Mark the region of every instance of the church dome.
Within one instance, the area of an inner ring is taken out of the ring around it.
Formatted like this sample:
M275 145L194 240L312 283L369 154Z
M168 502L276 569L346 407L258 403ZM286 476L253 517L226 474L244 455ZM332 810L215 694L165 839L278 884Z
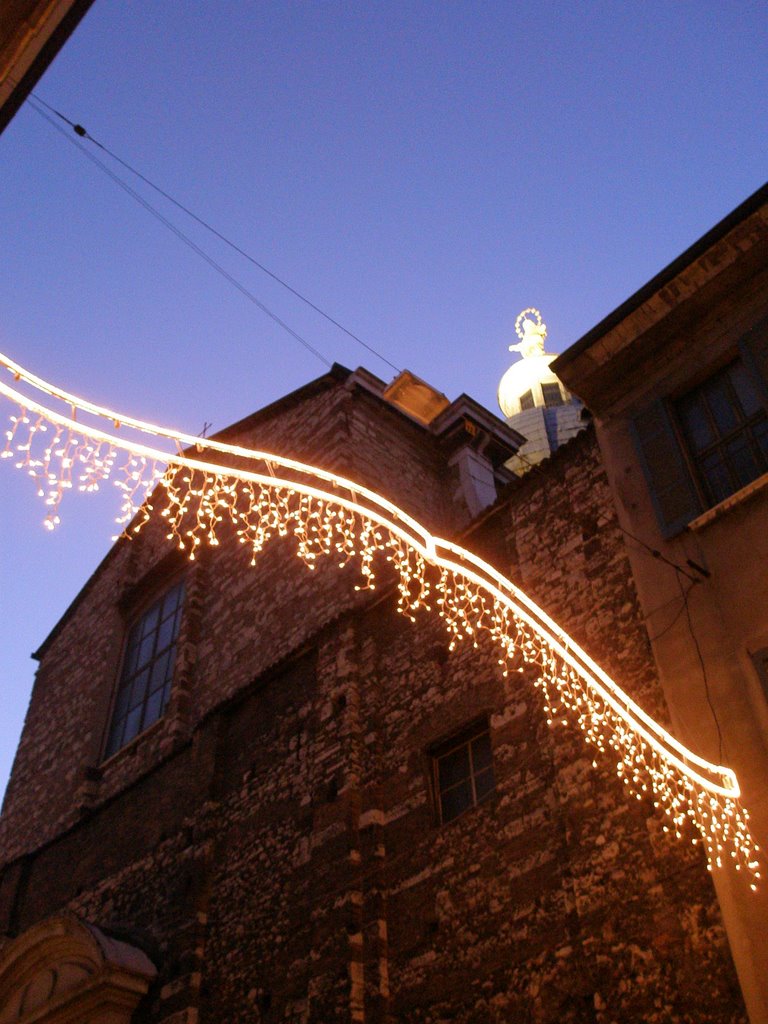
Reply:
M516 322L516 331L521 340L519 344L510 346L510 351L519 351L523 357L508 369L501 379L498 390L498 403L506 418L510 418L527 409L561 405L570 397L550 367L551 362L556 358L555 354L544 353L544 342L546 329L537 310L530 308L521 313ZM526 314L533 314L536 319L532 319Z
M555 358L554 354L541 353L521 359L507 370L501 379L498 390L498 403L505 417L511 417L528 408L541 407L553 403L546 400L546 390L541 387L545 384L554 384L562 394L562 390L557 377L550 369L550 364Z

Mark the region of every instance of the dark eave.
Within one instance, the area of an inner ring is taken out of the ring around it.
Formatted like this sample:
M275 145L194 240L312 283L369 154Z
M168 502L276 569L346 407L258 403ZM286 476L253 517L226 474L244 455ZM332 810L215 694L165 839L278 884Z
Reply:
M768 202L768 183L759 189L625 301L554 360L551 368L558 375L584 352L646 302L735 228Z
M703 324L712 311L726 302L738 305L739 301L747 301L768 268L768 186L763 186L710 231L553 362L551 367L570 390L579 397L598 418L605 419L624 409L640 395L647 383L650 368L657 368Z
M0 0L0 134L4 130L93 3L93 0Z
M465 445L474 438L492 463L494 469L498 469L524 445L526 438L508 424L467 395L463 393L431 421L429 431L436 436L444 449L454 449Z

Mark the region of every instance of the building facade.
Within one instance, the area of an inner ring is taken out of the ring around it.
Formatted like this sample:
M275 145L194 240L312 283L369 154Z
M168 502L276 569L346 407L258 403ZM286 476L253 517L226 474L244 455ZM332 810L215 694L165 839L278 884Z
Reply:
M696 848L671 841L650 805L628 800L610 765L593 763L579 736L546 726L532 672L523 667L504 678L491 648L466 642L451 650L442 621L426 610L413 622L398 613L395 585L356 591L354 572L325 564L310 574L295 558L290 537L272 541L253 568L234 535L190 564L170 549L162 525L152 522L138 539L117 544L39 651L40 668L0 822L0 1024L237 1024L241 1022L720 1022L768 1022L768 903L725 869L709 875ZM453 403L408 374L387 388L366 372L335 371L231 429L228 438L302 457L381 490L438 533L479 552L532 594L629 692L695 749L738 770L756 836L767 846L768 623L763 558L767 524L766 195L763 189L568 352L514 398L506 426L465 396ZM0 132L91 3L12 0L0 26ZM537 466L582 426L561 381L590 408L597 424Z
M399 615L397 587L382 564L377 590L361 589L355 569L320 560L312 573L295 557L295 537L274 538L253 564L234 532L190 562L170 545L158 517L134 539L118 542L41 648L39 672L0 822L0 1022L62 1021L161 1024L237 1024L256 1021L329 1022L744 1022L746 1017L712 883L699 848L670 839L651 805L628 798L610 762L596 761L578 733L547 725L534 672L520 661L505 678L494 646L469 639L454 645L435 609ZM386 387L369 373L335 370L225 432L224 439L299 458L376 488L440 536L454 538L495 565L539 601L651 714L668 718L621 529L592 428L518 481L503 467L525 439L464 395L452 403L409 374Z

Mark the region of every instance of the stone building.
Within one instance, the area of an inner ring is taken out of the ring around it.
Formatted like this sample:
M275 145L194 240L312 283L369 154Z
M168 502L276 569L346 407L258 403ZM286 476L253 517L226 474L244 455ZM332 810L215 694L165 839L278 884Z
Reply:
M530 670L501 676L495 650L465 642L450 650L442 622L427 611L412 621L398 614L395 587L357 591L352 571L321 564L310 574L294 557L291 537L273 541L253 568L234 537L190 563L170 551L162 526L153 522L137 540L118 542L39 650L40 668L0 823L0 1024L237 1024L241 1022L720 1022L768 1022L766 904L724 871L709 876L697 848L670 841L650 805L628 800L611 769L588 754L579 736L547 727ZM436 532L478 551L527 590L644 705L698 749L737 767L758 836L768 842L765 794L768 674L765 555L766 190L762 190L568 351L531 388L516 392L506 425L464 396L453 404L408 373L387 388L365 371L335 370L232 428L227 437L321 463L387 494ZM0 131L5 126L92 0L10 0L0 33ZM507 470L538 462L526 441L546 455L562 443L553 383L584 400L597 422L517 482Z
M482 638L453 645L435 609L404 617L385 564L376 590L361 589L358 571L320 559L312 573L295 557L295 537L274 538L253 564L233 531L191 563L168 543L162 519L154 518L135 539L118 541L39 650L40 667L0 822L0 1024L60 1021L160 1024L357 1021L362 1022L744 1022L746 1017L711 879L698 847L670 839L651 805L628 798L609 761L595 760L578 732L547 725L534 672L520 661L505 678L495 648ZM434 532L480 554L525 589L653 715L668 719L622 532L592 427L519 480L504 468L525 438L464 395L453 403L408 373L387 387L369 373L337 368L226 431L221 438L315 463L378 490Z

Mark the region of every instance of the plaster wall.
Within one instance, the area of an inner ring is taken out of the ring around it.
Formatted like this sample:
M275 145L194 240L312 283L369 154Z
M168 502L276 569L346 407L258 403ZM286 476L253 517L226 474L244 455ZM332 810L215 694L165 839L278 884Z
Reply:
M749 655L768 641L768 583L764 569L768 551L768 492L759 492L716 520L667 542L662 538L626 420L597 425L604 460L617 502L619 522L637 541L628 540L632 568L675 735L702 757L734 768L739 779L755 839L764 851L768 846L768 794L764 783L768 773L768 703ZM764 883L757 893L752 892L745 878L727 867L712 873L752 1023L768 1023L768 896ZM691 559L711 574L706 578L686 564Z
M768 474L693 520L668 540L659 526L631 427L662 400L674 422L675 400L740 357L751 360L753 372L759 369L768 313L768 209L763 187L558 359L555 369L568 386L584 400L595 418L601 453L621 527L625 533L642 610L675 732L699 755L735 768L756 841L764 852L768 841L766 697L751 657L768 635L768 595L764 568L768 551ZM712 872L744 996L754 1024L768 1022L768 896L765 891L766 861L762 853L762 884L757 894L729 865ZM674 461L675 439L668 435L665 449L671 462L665 469L659 449L652 455L671 495L683 496L681 467ZM688 461L687 471L694 482L696 469Z
M646 358L637 357L633 374L624 378L624 391L598 410L596 424L601 453L628 548L634 578L675 733L696 752L710 760L731 766L738 775L755 839L764 852L768 846L768 700L750 656L768 642L768 579L764 569L768 554L768 474L700 516L673 539L662 537L631 429L631 419L655 397L680 395L733 358L743 335L768 314L768 275L765 270L737 275L733 268L729 288L718 287L716 302L699 303L687 317L677 309L673 324L658 327L664 340L649 341ZM768 895L764 862L762 887L754 894L742 876L726 868L713 874L736 965L753 1024L768 1022ZM702 574L688 560L707 571Z

